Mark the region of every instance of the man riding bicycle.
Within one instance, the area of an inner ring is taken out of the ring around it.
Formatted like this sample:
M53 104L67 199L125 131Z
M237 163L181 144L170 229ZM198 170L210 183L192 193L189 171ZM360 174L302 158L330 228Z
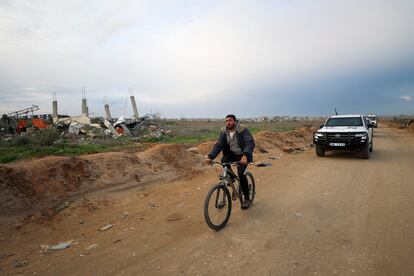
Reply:
M211 164L212 161L222 150L223 154L222 162L231 162L240 161L240 164L237 169L241 187L244 195L244 200L241 207L243 209L247 209L251 207L251 202L249 196L248 180L244 174L247 167L248 163L253 161L253 152L255 145L254 140L249 130L243 125L242 126L233 114L226 115L226 126L222 128L220 135L211 152L206 157L205 164ZM230 166L227 167L231 170Z

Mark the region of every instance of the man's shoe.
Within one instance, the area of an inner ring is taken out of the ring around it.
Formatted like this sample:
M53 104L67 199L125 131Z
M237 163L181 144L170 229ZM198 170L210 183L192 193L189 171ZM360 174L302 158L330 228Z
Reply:
M251 206L251 201L249 200L244 200L241 205L241 209L246 210L244 209L249 209Z

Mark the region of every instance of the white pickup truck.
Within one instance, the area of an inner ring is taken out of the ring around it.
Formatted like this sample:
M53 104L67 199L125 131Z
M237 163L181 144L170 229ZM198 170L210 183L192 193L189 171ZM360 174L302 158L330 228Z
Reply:
M314 133L314 141L316 153L317 156L325 156L325 151L336 150L347 150L359 152L359 156L364 159L369 159L369 152L373 152L373 125L364 115L336 115L328 118L324 125Z
M373 115L367 115L367 118L371 120L372 123L374 128L377 128L378 122L378 117L376 115L372 114Z

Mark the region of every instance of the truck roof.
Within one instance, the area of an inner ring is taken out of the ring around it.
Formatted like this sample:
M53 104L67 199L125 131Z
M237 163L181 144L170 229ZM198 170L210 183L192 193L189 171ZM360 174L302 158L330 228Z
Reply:
M351 114L349 115L335 115L328 117L331 118L344 118L357 117L361 117L362 115L355 114Z

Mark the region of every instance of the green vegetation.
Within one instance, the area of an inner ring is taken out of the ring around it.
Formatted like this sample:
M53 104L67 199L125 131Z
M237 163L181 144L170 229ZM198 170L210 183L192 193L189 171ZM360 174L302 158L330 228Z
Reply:
M82 145L69 145L69 144L57 146L49 146L33 147L29 145L21 145L5 144L3 143L0 147L0 163L7 163L19 160L38 156L55 155L75 156L81 154L94 153L112 150L115 148L112 146L96 144Z
M200 143L217 139L218 135L217 133L207 133L209 134L205 134L190 136L182 136L184 135L176 136L162 136L158 138L156 137L150 137L142 138L141 141L143 142L158 143L179 144L196 144Z

